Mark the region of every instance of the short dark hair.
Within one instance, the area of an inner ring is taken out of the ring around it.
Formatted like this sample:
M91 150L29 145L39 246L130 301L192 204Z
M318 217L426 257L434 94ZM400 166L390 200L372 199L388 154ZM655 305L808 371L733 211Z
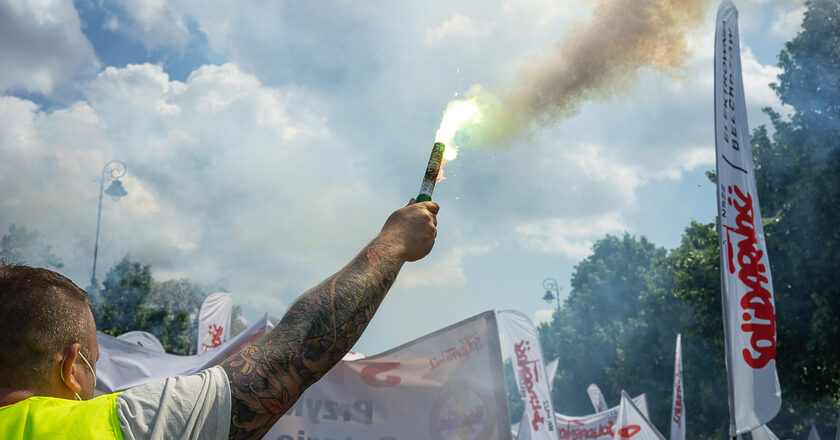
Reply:
M86 353L90 353L91 347L87 347L89 333L91 301L86 292L65 277L50 270L19 265L9 265L0 261L0 386L33 390L46 382L56 356L68 345L76 342L81 343Z

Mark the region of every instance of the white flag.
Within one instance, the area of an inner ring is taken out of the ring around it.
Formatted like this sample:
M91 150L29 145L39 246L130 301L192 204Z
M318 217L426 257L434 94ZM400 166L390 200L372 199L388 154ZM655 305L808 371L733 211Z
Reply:
M671 440L685 440L686 436L686 430L685 411L683 389L683 371L681 355L681 334L678 334L676 340L675 361L674 378L671 421Z
M537 440L557 440L557 433L553 407L546 372L543 354L541 348L537 331L530 319L523 313L511 310L497 312L499 327L506 337L508 346L513 354L513 368L520 393L524 400L525 407L520 427L525 424L530 424L530 438Z
M560 440L612 440L615 433L615 428L618 417L620 406L616 406L607 410L586 416L568 416L558 413L555 414L555 418L558 428L558 436ZM643 415L647 416L647 406L645 393L632 399Z
M812 424L808 439L809 440L821 440L821 439L815 426Z
M613 440L624 440L633 438L635 440L665 440L663 436L659 432L633 402L627 393L622 391L618 417L615 429Z
M454 440L458 439L511 440L511 435L499 336L494 312L487 312L435 332L383 353L352 361L343 361L331 369L323 378L306 390L296 403L263 438L267 440L333 439L338 440Z
M839 415L838 420L836 432L835 440L840 440L840 417Z
M777 436L771 431L767 425L763 425L750 433L753 440L779 440Z
M770 421L777 413L781 405L781 393L776 370L776 319L771 276L755 183L741 71L739 38L737 21L738 13L731 1L724 0L718 9L715 48L715 121L718 194L718 227L720 242L722 296L730 411L730 434L734 436L749 432Z
M203 301L199 312L198 335L197 352L202 353L217 347L229 339L230 331L230 325L232 310L232 296L227 293L218 292L210 295Z
M593 383L587 387L587 392L594 408L596 413L604 411L607 409L607 404L604 396L600 389L597 385Z
M550 362L546 367L546 375L550 391L553 390L553 382L558 368L559 362L559 358L556 358Z

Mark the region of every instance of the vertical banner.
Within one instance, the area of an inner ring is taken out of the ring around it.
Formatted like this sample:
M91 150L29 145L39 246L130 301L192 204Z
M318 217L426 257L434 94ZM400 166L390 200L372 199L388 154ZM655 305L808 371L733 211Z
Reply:
M715 126L718 211L718 230L720 238L720 266L730 412L730 435L744 434L770 421L777 413L781 405L781 393L776 370L776 318L771 276L757 194L748 128L741 70L738 25L738 12L730 0L724 0L718 9L715 44Z
M604 411L607 409L607 404L604 396L600 389L597 385L593 383L587 387L587 392L591 401L593 406L596 413Z
M351 361L341 361L320 380L305 391L292 408L284 414L263 438L269 440L331 439L351 440L510 440L511 436L504 376L495 312L486 312L383 353Z
M202 353L217 347L229 339L230 331L230 325L232 310L232 296L227 293L218 292L210 295L204 300L201 306L199 314L197 352Z
M681 350L681 334L678 334L676 340L675 361L673 393L670 440L685 440L686 436L686 429L685 412L683 390L683 372Z
M613 440L624 440L628 439L641 440L666 440L652 424L646 415L643 414L626 392L622 391L621 399L614 437Z
M557 371L559 363L559 358L555 358L554 360L550 362L546 367L546 375L549 387L549 390L553 390L553 381Z
M544 357L536 328L528 317L519 311L507 310L497 312L500 328L505 335L512 356L513 368L520 393L524 400L525 407L520 426L520 431L524 430L522 426L527 424L530 431L530 438L537 440L557 440L557 434L552 401L545 369Z

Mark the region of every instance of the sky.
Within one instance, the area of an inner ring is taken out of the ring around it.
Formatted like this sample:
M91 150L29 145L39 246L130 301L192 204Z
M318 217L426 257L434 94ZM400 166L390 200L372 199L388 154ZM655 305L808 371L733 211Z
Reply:
M81 0L0 0L0 232L15 224L34 231L66 263L61 272L86 289L91 276L100 173L107 162L117 159L128 165L122 181L128 195L117 201L103 199L97 277L125 256L150 265L156 280L187 278L194 282L225 286L251 323L267 312L279 317L297 296L341 268L378 232L388 215L416 196L442 115L450 102L468 96L474 85L499 96L520 88L539 66L565 74L573 62L551 57L571 46L585 47L580 58L600 67L622 65L596 91L581 94L569 110L547 118L503 142L464 144L433 195L441 206L436 247L424 260L406 265L355 351L374 354L489 309L520 309L538 323L548 320L556 304L543 302L543 279L556 278L565 297L575 265L590 254L592 244L607 234L645 236L659 247L675 248L690 221L713 222L716 191L704 173L714 168L713 95L714 17L717 3L699 1L700 17L660 40L684 42L679 62L627 67L615 54L601 57L582 42L605 4L623 4L617 0L508 0L424 2L307 1ZM785 0L739 0L741 53L750 127L770 123L760 108L768 106L787 113L768 85L776 80L778 53L800 28L804 2ZM618 41L613 28L605 40Z

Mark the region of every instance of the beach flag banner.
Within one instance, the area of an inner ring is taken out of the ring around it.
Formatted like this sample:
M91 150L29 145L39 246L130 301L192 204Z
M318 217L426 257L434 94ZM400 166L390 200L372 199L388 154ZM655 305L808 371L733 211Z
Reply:
M750 432L773 419L781 407L781 392L776 369L776 317L771 275L760 212L749 136L741 68L737 10L730 0L725 0L718 8L715 45L715 87L714 92L717 178L718 218L723 315L729 394L730 418L730 435L734 436Z

